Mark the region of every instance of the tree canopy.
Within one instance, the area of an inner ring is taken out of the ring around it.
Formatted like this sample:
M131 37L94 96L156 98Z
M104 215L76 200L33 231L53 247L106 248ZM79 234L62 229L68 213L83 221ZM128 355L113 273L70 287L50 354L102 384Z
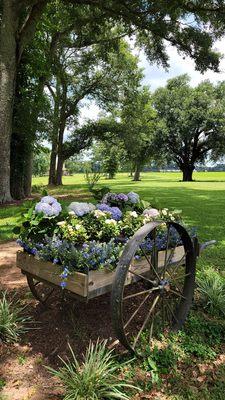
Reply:
M27 60L24 55L30 46L37 47L40 51L38 57L40 62L43 48L49 47L47 52L50 63L43 62L44 68L40 68L42 84L49 76L49 67L57 66L55 55L59 47L63 42L68 43L71 48L81 49L101 42L105 47L105 55L115 39L115 47L118 37L129 37L134 39L136 45L144 49L150 62L161 63L164 67L168 66L167 42L176 47L184 56L189 56L195 60L196 67L200 72L208 68L218 71L220 56L213 48L214 42L224 33L225 13L225 2L209 0L205 2L199 1L171 1L111 0L107 1L99 0L0 0L0 21L1 25L0 42L0 56L1 60L0 73L0 137L2 145L0 149L1 168L0 177L0 203L7 202L16 192L14 182L23 182L25 195L27 191L27 179L32 157L32 151L22 169L19 164L12 162L16 159L10 156L11 151L23 153L24 145L24 135L12 134L14 130L13 121L16 110L14 106L16 95L15 87L17 87L22 65L27 65ZM107 34L114 29L115 36L112 38ZM20 170L23 175L23 179L19 179L18 175ZM10 184L10 169L12 170ZM52 14L51 20L47 17Z
M154 95L154 105L158 113L158 117L163 122L162 131L157 138L158 150L165 153L168 161L174 160L183 173L183 180L186 181L192 180L192 173L197 163L202 162L208 157L212 157L217 158L224 154L225 144L225 116L224 112L225 104L225 86L224 82L214 85L208 81L204 81L194 88L190 86L190 78L186 75L183 75L169 80L165 88L159 88Z

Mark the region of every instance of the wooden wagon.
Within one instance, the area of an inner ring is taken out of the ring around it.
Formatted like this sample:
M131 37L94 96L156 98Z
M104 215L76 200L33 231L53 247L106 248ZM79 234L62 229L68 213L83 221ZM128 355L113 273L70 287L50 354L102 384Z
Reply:
M208 242L200 247L197 238L192 239L185 228L179 224L174 222L163 223L159 221L149 223L140 228L136 233L125 245L116 270L91 270L86 273L76 272L69 276L64 294L69 294L79 299L87 302L93 298L111 291L111 314L113 327L118 340L129 350L133 352L139 348L139 342L151 344L153 337L170 329L176 330L181 328L187 316L190 309L194 293L196 260L202 248L214 242ZM17 251L17 265L26 276L31 291L36 299L45 304L50 300L56 288L60 289L60 280L61 268L50 262L42 261L23 251ZM164 232L164 250L159 250L158 241L162 240L161 236L162 228ZM147 251L145 245L147 239L151 245ZM173 241L170 235L173 231Z

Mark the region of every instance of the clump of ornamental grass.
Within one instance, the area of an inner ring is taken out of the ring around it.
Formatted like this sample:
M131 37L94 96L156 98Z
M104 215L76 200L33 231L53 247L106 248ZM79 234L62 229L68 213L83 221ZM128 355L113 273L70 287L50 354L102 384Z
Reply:
M131 397L124 392L135 389L139 390L137 387L123 382L118 378L118 371L119 367L112 353L112 350L108 350L106 346L106 341L102 342L97 341L96 345L90 342L85 354L83 357L83 362L79 363L70 345L71 360L67 359L66 361L59 357L63 365L57 370L47 367L48 370L56 377L60 379L64 386L65 390L65 395L64 400L101 400L105 399L110 400L114 399L129 400Z
M9 301L7 298L7 293L3 292L1 296L0 303L0 341L9 343L13 343L17 342L22 334L27 331L27 323L30 322L30 318L23 315L24 307L21 306L18 301L13 301L15 300Z
M217 272L212 268L207 268L206 270L198 273L197 278L198 291L199 291L203 305L203 307L207 310L212 314L218 316L225 316L225 279Z

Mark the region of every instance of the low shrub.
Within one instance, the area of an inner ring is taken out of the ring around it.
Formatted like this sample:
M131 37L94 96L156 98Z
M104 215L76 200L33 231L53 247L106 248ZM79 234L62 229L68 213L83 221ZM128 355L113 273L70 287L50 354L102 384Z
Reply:
M197 275L197 280L198 290L200 294L202 303L204 308L214 315L218 315L223 316L225 315L225 279L218 273L212 268L208 268L207 270L199 272Z
M21 307L18 301L8 301L6 292L3 292L1 296L0 303L0 341L12 343L19 341L20 335L27 331L27 323L30 322L30 318L23 315L24 307Z
M119 367L111 350L106 349L106 342L97 342L97 344L90 343L86 351L83 363L79 363L70 345L71 361L68 358L66 361L61 358L63 365L59 370L55 370L49 367L46 368L55 376L61 380L65 388L65 395L64 400L101 400L105 399L109 400L114 399L129 400L130 396L125 393L125 390L139 389L131 385L127 384L118 378Z

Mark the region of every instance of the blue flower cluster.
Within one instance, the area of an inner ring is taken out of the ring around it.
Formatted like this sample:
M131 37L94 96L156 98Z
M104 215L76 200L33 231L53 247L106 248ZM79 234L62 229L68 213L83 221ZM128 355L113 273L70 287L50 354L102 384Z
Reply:
M111 213L110 214L112 219L116 220L117 221L121 219L122 218L122 214L121 210L117 207L112 207L104 203L101 203L96 206L98 210L105 212Z
M111 269L115 268L119 258L121 252L122 246L120 243L116 243L113 239L107 243L103 242L103 243L95 241L91 241L83 244L82 249L80 249L80 260L81 265L85 265L91 270L95 270L101 268L109 267Z
M18 245L20 245L28 254L35 255L37 254L37 244L36 247L33 247L31 243L29 243L29 244L25 242L20 239L17 239L16 241Z

